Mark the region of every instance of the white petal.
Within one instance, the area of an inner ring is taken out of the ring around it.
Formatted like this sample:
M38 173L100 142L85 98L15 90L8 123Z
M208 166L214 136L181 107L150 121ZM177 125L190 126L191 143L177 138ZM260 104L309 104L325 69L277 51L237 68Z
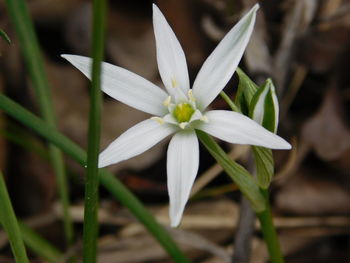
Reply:
M138 75L118 66L103 62L102 65L102 90L110 96L117 100L137 109L153 115L162 116L166 111L166 107L164 107L162 103L168 96L166 92L147 80ZM66 59L78 69L87 77L91 80L91 74L90 70L92 59L87 57L72 55L62 55L62 57Z
M195 111L191 117L190 121L189 121L190 123L194 121L202 119L203 116L201 112L197 109L196 111L195 109Z
M178 97L178 94L176 94L174 89L179 89L185 96L189 89L189 80L186 60L185 55L182 49L180 44L171 28L167 22L165 18L157 6L153 3L153 23L155 35L157 55L157 61L160 75L165 86L169 93L174 97Z
M218 138L230 143L255 145L273 149L290 149L291 145L282 138L264 128L251 119L239 113L230 111L215 110L205 113L208 119L207 123L202 122L197 128L206 132Z
M193 87L193 93L199 108L202 111L212 102L225 86L232 76L236 69L239 63L250 38L255 21L256 13L259 7L257 3L229 32L221 41L204 63L195 80Z
M170 124L178 125L178 121L175 119L173 115L169 113L170 114L165 115L163 118L164 121Z
M166 124L160 124L156 120L147 119L137 124L129 129L120 136L107 147L99 156L99 168L114 164L138 155L144 152L162 140L169 135L175 132L176 128L172 125Z
M178 226L181 220L184 209L189 197L191 189L198 171L199 161L199 148L197 136L194 131L185 131L176 133L170 142L167 155L167 165L168 189L170 201L170 208L169 213L172 227Z

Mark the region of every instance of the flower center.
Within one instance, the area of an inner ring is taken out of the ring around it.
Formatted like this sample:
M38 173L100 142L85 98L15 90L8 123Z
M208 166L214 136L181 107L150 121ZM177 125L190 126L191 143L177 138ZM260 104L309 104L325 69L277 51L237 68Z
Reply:
M179 103L181 104L177 104L173 112L173 115L175 118L179 123L188 122L190 121L191 117L195 111L191 104L187 103Z

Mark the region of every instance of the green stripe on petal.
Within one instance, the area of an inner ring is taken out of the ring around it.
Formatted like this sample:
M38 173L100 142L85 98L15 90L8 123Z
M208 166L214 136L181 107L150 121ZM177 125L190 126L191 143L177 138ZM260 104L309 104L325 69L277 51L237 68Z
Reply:
M239 68L238 67L236 71L237 73L239 78L239 82L238 89L236 94L235 103L245 115L248 115L250 103L255 93L259 90L259 86L258 86Z
M249 116L258 123L270 131L276 133L278 124L278 120L279 108L278 102L274 86L271 79L267 79L263 86L257 91L251 100L249 107Z

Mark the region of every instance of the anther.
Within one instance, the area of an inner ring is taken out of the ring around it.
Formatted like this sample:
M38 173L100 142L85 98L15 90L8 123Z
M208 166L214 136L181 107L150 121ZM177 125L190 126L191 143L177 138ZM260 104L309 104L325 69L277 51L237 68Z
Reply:
M188 99L189 97L190 101L195 102L195 96L194 98L192 89L189 89L188 92Z

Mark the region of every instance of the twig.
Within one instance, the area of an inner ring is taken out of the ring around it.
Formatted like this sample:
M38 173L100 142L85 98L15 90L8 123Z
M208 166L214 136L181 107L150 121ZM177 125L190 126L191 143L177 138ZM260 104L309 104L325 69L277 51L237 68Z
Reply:
M234 252L232 258L232 263L248 263L250 259L251 251L251 243L253 236L254 230L255 214L246 198L242 197L241 201L239 222L237 226L237 231L235 235L234 244Z
M242 197L240 207L240 214L236 233L234 239L234 251L232 257L232 263L247 263L250 261L251 249L252 240L254 231L255 213L252 208L248 200L243 196ZM248 166L248 170L251 174L255 175L256 174L254 162L251 151L249 155Z

